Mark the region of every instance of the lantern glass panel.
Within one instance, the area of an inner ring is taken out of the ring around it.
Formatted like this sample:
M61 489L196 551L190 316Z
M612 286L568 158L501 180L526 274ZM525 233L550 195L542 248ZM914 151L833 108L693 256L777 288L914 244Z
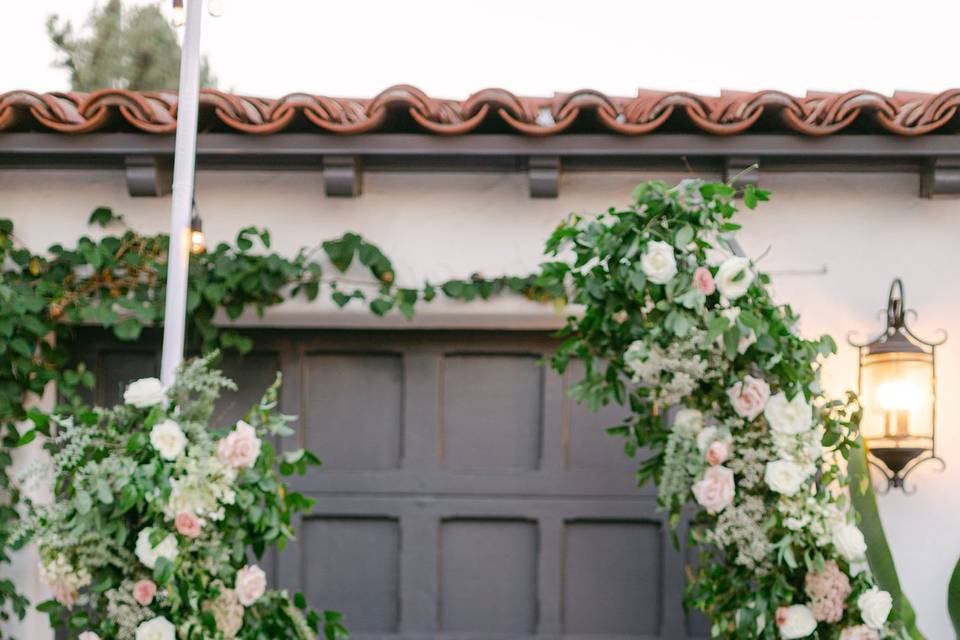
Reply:
M934 375L933 358L931 354L920 352L888 352L863 355L862 362L861 397L864 409L861 429L871 448L931 448L934 431Z

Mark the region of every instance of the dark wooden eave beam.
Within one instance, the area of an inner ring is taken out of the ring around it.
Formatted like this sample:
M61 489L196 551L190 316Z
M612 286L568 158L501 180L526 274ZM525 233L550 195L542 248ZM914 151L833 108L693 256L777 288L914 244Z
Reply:
M451 137L416 134L371 134L352 136L295 133L255 136L232 133L200 133L197 156L199 169L322 170L328 195L357 195L361 191L362 169L436 170L440 169L528 171L532 196L552 197L562 170L650 169L720 173L729 178L756 161L766 171L809 170L820 166L858 171L906 171L920 175L922 195L960 194L960 135L929 135L912 138L891 135L845 134L816 138L785 134L746 134L734 136L713 136L701 134L656 134L632 137L607 134L569 134L542 138L508 134L479 134ZM75 135L27 132L0 134L0 166L47 167L129 168L135 181L148 192L154 166L159 174L173 155L174 137L135 133L106 133ZM741 177L752 181L757 174Z

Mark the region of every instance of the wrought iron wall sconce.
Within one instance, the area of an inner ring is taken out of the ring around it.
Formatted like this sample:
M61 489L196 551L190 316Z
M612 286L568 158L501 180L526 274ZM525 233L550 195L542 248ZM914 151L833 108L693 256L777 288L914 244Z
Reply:
M906 315L915 312L904 308L904 287L898 277L891 285L888 298L885 331L873 340L865 343L856 343L848 335L848 342L859 350L858 390L863 408L861 431L868 450L870 463L882 473L887 483L884 494L894 487L913 494L914 489L908 489L905 482L910 473L925 462L934 460L943 471L946 463L936 453L936 393L935 350L948 339L944 329L937 341L927 342L916 336L906 324Z

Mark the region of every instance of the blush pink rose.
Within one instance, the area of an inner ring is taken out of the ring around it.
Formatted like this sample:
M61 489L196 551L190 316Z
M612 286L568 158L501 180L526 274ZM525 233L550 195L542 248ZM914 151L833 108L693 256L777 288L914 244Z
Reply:
M192 539L200 536L201 532L201 523L198 517L192 513L188 512L182 512L177 514L175 521L175 527L178 533Z
M692 284L696 289L706 295L710 295L714 293L716 289L716 285L711 273L707 268L701 266L696 269L693 275Z
M239 570L236 577L235 585L235 589L239 602L244 606L249 606L255 603L264 593L266 589L266 577L265 572L256 565L252 565Z
M692 490L698 503L706 509L711 514L719 513L732 503L735 493L734 474L731 469L718 465L709 467L705 472L703 478L692 486Z
M707 449L705 456L708 463L713 466L720 465L728 459L730 454L730 446L724 440L715 440Z
M762 413L770 396L770 388L764 380L746 376L744 380L736 383L727 391L731 404L738 415L747 419L752 420Z
M143 606L149 606L152 602L156 594L157 588L155 583L148 579L137 581L133 588L133 596L137 603Z
M218 443L218 458L223 462L235 468L248 468L253 466L259 456L261 448L261 440L257 437L255 429L244 421L239 421L234 430Z
M79 592L75 589L73 589L62 583L57 583L52 586L55 599L61 604L68 607L72 607L76 603L79 598Z

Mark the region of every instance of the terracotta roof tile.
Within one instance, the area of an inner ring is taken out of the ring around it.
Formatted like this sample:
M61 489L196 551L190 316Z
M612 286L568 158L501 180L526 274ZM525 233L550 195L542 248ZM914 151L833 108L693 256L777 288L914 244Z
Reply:
M289 131L305 131L345 135L373 132L422 132L452 136L472 133L511 132L534 136L549 136L564 132L607 132L630 136L658 132L666 133L698 131L716 135L731 135L755 132L777 132L816 136L865 131L907 136L960 131L960 88L933 94L898 92L891 96L863 90L840 93L811 92L801 98L777 91L743 92L723 91L720 96L703 96L685 92L639 91L636 97L613 97L590 89L547 97L521 97L502 89L484 89L461 101L433 98L413 86L396 85L367 100L296 93L275 99L240 96L205 88L201 94L201 126L204 131L230 131L261 135ZM11 91L0 95L0 132L37 130L77 134L108 131L140 131L158 134L172 134L176 126L177 94L168 92L139 92L106 88L92 93Z

